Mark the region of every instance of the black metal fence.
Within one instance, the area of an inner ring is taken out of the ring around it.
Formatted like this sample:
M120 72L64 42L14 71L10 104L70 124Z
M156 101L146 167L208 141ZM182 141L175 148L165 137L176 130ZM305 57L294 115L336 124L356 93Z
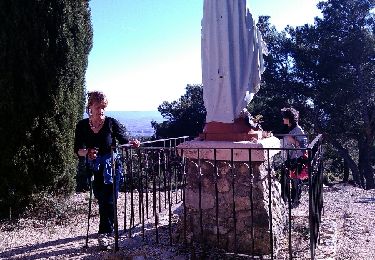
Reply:
M185 195L187 164L184 149L177 149L178 145L189 139L188 137L181 137L142 143L141 147L135 149L128 146L120 146L116 148L123 168L124 178L124 185L121 190L125 193L124 205L117 205L118 209L123 211L124 219L119 221L124 231L124 235L130 238L137 234L141 235L143 239L152 240L157 243L166 243L171 245L175 243L188 243L186 227L188 215L186 208ZM274 251L272 216L273 210L271 198L271 183L278 179L278 172L291 170L284 164L285 158L280 160L281 164L277 165L277 156L271 157L276 152L285 153L288 159L289 151L300 150L307 154L306 168L308 172L308 180L302 185L308 188L308 207L307 226L304 232L308 232L308 254L313 260L319 236L319 229L323 204L322 190L323 176L322 161L323 157L322 142L322 135L317 135L307 148L248 148L248 161L242 162L247 165L249 178L253 178L252 150L264 150L268 185L268 208L270 219L270 229L269 244L271 251L267 258L274 259L278 257ZM293 227L293 205L289 195L285 204L287 215L286 245L282 251L287 258L292 259L297 256ZM219 211L217 181L217 166L216 149L212 149L214 157L212 161L214 176L215 216L218 224L219 216ZM233 198L233 217L235 234L234 245L230 247L233 254L237 254L236 223L236 206ZM198 157L196 164L199 172L204 159L199 158L203 149L196 148ZM234 170L233 156L237 148L229 148L230 158L228 162ZM251 206L249 210L253 211L253 187L251 186L248 192L248 196ZM288 172L286 179L289 191L293 181ZM254 230L251 226L252 242L252 257L254 257ZM232 180L231 185L235 190L236 174L232 171ZM200 193L198 205L201 211L202 198ZM199 224L203 233L202 217ZM216 236L219 242L219 231Z

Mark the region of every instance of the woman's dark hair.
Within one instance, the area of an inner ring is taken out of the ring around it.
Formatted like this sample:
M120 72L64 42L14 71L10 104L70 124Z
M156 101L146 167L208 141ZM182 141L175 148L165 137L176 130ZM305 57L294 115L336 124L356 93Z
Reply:
M281 110L283 118L288 118L292 126L297 124L299 119L299 113L296 109L292 108L285 108L281 109Z

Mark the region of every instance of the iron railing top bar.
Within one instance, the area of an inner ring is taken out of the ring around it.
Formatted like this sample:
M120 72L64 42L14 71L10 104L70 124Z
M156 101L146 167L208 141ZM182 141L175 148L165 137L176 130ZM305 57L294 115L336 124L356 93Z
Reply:
M183 136L179 137L171 138L161 139L149 141L141 142L141 145L150 144L160 142L175 140L184 139L190 138L190 136Z
M279 138L281 138L290 136L295 137L299 136L308 137L313 136L310 134L275 134L272 136Z
M242 150L246 149L255 150L277 150L281 151L288 150L292 151L293 150L309 150L313 149L316 145L322 138L322 134L318 134L314 139L306 148L287 148L281 147L277 148L271 147L231 147L233 148L229 147L221 148L223 147L213 148L179 148L175 147L155 146L146 146L149 144L154 144L162 142L174 141L179 140L185 140L191 137L189 136L176 137L174 138L161 139L150 141L142 142L140 147L137 149L151 149L155 150L160 149L164 149L168 150L173 149L187 150L185 149L202 150L214 149L227 150ZM122 144L124 145L119 145L115 147L117 148L133 148L131 144ZM287 136L307 136L306 134L302 135L296 135L285 134L281 135L275 135L276 137Z
M137 148L131 146L129 147L119 147L122 148L129 148L133 149L146 150L173 150L180 149L180 150L183 148L170 147L166 147L162 146L154 147L141 146Z
M190 138L190 136L180 136L182 137L169 138L165 139L161 139L149 141L141 142L140 145L143 146L148 144L152 144L160 142L174 141L179 140L184 140ZM132 144L123 144L121 145L117 145L116 148L132 148ZM158 147L159 149L163 147ZM146 148L150 148L152 147L148 147Z
M116 148L128 148L132 147L132 144L124 144L116 146Z
M297 150L311 150L313 146L310 148L311 147L301 148L282 148L284 147L276 148L260 147L240 148L241 147L233 148L224 148L219 147L217 148L189 148L169 147L143 147L135 148L130 145L120 145L122 146L118 146L118 148L128 148L146 150L161 150L159 149L168 150L177 150L175 149L182 150L273 150L282 151L286 150L290 151Z
M309 144L308 148L311 149L316 145L316 143L320 142L318 141L322 139L322 134L318 134L320 135L316 136L314 140Z

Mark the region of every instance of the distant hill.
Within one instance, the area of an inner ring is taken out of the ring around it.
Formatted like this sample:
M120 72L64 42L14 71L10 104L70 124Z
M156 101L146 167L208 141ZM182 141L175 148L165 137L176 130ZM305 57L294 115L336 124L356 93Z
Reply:
M115 118L125 125L128 131L131 136L151 136L155 133L151 125L151 121L162 122L163 118L158 111L106 111L106 115Z

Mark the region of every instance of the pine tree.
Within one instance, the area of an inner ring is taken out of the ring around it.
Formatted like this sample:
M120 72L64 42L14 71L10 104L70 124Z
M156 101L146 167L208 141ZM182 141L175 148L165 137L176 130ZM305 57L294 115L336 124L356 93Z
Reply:
M188 84L186 88L186 92L179 100L171 102L164 101L158 108L159 111L165 120L164 122L160 123L153 121L152 126L155 130L154 138L158 139L161 138L168 138L186 136L196 137L203 131L206 115L206 110L203 101L203 85L190 85Z
M263 128L277 129L277 121L271 114L278 114L278 110L286 104L294 106L301 112L303 121L301 125L316 132L323 133L329 143L345 161L345 165L351 169L354 182L363 187L370 189L375 187L373 154L375 142L375 97L374 78L375 64L374 60L375 50L375 16L373 11L375 7L375 0L328 0L317 4L323 16L316 19L314 25L303 25L295 28L289 27L280 33L270 26L267 18L261 18L260 27L268 46L270 55L265 58L266 68L263 79L263 84L254 101L251 111L266 115L264 120L270 122Z
M374 73L375 69L374 57L375 53L375 16L372 11L375 7L375 1L361 0L330 0L318 4L324 17L316 19L315 26L311 28L303 27L296 29L292 35L295 40L295 50L296 69L299 80L310 86L312 90L311 100L314 104L314 108L319 116L319 127L326 135L327 139L344 159L353 174L354 181L361 186L368 189L375 188L374 171L371 165L371 153L375 140L375 107L374 103L375 93L374 85L375 81Z

